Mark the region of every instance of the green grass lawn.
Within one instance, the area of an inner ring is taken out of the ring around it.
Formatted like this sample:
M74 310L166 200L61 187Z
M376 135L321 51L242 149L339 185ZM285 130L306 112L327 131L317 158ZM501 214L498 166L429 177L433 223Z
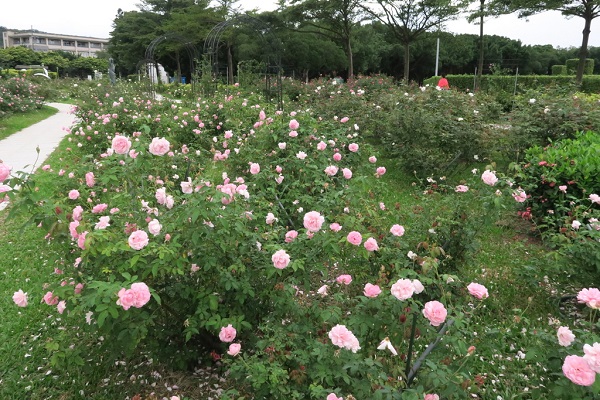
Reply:
M15 114L6 118L0 119L0 141L14 133L43 120L58 112L58 109L44 105L41 109L23 114Z

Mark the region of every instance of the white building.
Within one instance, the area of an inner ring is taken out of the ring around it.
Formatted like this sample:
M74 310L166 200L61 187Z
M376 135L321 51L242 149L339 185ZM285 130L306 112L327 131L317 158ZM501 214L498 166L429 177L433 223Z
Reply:
M47 33L32 31L18 31L8 30L3 32L3 48L22 46L28 47L36 51L65 51L86 57L96 57L97 52L107 49L109 40L107 39Z

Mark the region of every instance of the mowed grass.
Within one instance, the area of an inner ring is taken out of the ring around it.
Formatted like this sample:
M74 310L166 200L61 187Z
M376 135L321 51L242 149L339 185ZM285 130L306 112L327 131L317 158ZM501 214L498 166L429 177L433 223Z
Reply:
M58 109L45 105L40 109L23 114L15 114L6 118L0 119L0 140L1 140L25 128L43 120L57 113Z

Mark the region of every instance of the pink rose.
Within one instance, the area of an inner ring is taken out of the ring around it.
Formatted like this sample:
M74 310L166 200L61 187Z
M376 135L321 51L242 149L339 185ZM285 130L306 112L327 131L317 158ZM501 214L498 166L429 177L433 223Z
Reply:
M379 250L378 244L374 238L370 238L365 241L364 246L367 251L371 252Z
M342 226L338 223L334 223L330 224L330 229L335 232L339 232L342 228Z
M418 279L414 279L410 282L413 284L414 290L414 294L418 294L424 291L425 288L424 287L421 282Z
M79 283L75 286L74 291L75 294L80 294L82 291L84 287L84 284L80 283Z
M74 189L70 191L69 191L68 195L69 199L74 200L78 199L80 195L79 191L75 189Z
M489 296L488 291L486 287L480 284L472 282L467 287L468 290L471 295L478 299L484 299L488 297Z
M327 144L325 142L321 141L317 144L317 150L322 151L323 151L327 148Z
M341 123L345 123L349 121L349 118L347 117L343 117L340 121Z
M354 353L361 348L357 339L352 332L347 329L344 325L340 325L338 324L331 329L328 335L333 344L341 348L345 348L352 351Z
M391 228L390 231L391 234L395 236L403 236L405 232L405 231L404 227L398 224L394 224Z
M260 171L260 165L257 163L251 163L250 166L250 173L254 175L258 174Z
M583 358L587 361L589 366L593 370L597 373L600 373L600 343L595 343L591 346L586 343L583 347L584 354Z
M58 304L58 296L55 296L54 293L50 292L46 292L46 293L43 298L42 296L42 301L50 306L54 306Z
M363 293L366 297L373 298L377 297L382 292L379 286L378 285L374 285L370 283L367 283L364 288Z
M484 183L488 185L493 186L498 182L498 178L496 177L495 173L489 170L486 170L482 175L481 177Z
M589 197L590 201L594 204L600 204L600 195L596 194L590 194Z
M327 396L326 400L343 400L343 398L341 397L337 397L335 393L331 393Z
M259 113L259 119L262 121L266 119L266 115L264 111L262 109Z
M435 394L426 394L424 398L424 400L440 400L439 395Z
M353 175L353 174L351 170L347 168L343 168L342 171L343 175L345 179L351 179Z
M332 176L336 175L338 171L338 167L336 166L327 166L324 171L328 176Z
M278 269L282 269L288 266L290 262L290 257L286 252L286 251L282 249L283 250L279 250L272 255L272 261L274 265L274 267Z
M85 246L86 238L88 231L84 231L84 232L78 235L77 241L78 247L83 250L87 249L86 248Z
M347 236L347 241L352 244L357 246L361 244L362 242L362 237L360 233L356 231L351 231Z
M558 341L560 346L566 347L570 345L575 340L575 336L569 328L564 326L561 326L557 331L557 335Z
M227 342L227 343L231 342L235 339L237 332L235 328L230 324L225 327L222 327L219 334L219 339L223 342Z
M228 354L232 356L236 356L240 352L241 348L241 344L233 343L229 346L227 353Z
M290 243L294 241L297 237L298 236L298 232L294 230L289 230L285 235L285 241L286 243Z
M60 301L57 306L57 311L60 313L58 314L63 314L66 308L66 303L63 299L63 301Z
M373 164L377 162L377 158L374 156L370 156L368 160L369 162Z
M122 306L124 310L128 310L129 308L135 304L135 296L134 292L130 289L121 288L117 295L118 295L119 299L117 300L116 304Z
M96 230L101 229L106 229L109 225L110 227L109 221L110 223L110 217L108 216L103 216L99 218L99 222L96 223L95 228Z
M69 230L71 235L74 240L78 239L79 235L77 231L77 228L80 224L80 222L76 220L69 223Z
M159 234L162 227L162 226L158 220L156 219L152 219L148 224L148 230L152 235L156 236Z
M565 358L562 368L564 375L575 384L583 386L590 386L594 384L596 372L589 366L588 362L582 357L574 355L570 355Z
M469 190L468 186L463 185L459 185L455 187L455 192L464 193L462 192L467 192Z
M348 285L352 282L352 278L351 275L343 274L345 275L341 275L336 278L336 282L341 284Z
M136 230L129 236L128 241L130 247L135 250L140 250L149 244L149 240L148 236L146 232L142 230Z
M2 162L0 162L0 183L4 182L10 175L11 171L11 169L9 166Z
M517 202L522 203L526 201L527 200L527 196L524 190L523 190L519 188L514 192L513 192L512 196Z
M357 152L359 148L358 144L354 143L350 143L348 147L349 151L353 152Z
M376 177L378 178L386 173L386 168L384 167L377 167L376 172Z
M338 152L334 153L333 158L334 161L339 162L342 158L342 157L341 153L336 153Z
M154 137L149 147L149 152L154 155L159 156L166 155L169 151L170 145L169 141L163 138Z
M577 296L577 300L581 303L586 303L587 306L594 309L600 309L600 291L596 288L591 288L587 289L583 289L579 292Z
M149 288L145 283L141 282L137 282L132 284L130 289L133 293L134 298L133 307L140 308L149 302L151 296Z
M158 203L162 205L165 205L167 202L166 188L163 187L156 190L155 197Z
M438 301L430 301L425 304L423 311L423 314L430 322L432 326L438 326L444 322L447 316L447 311L442 303Z
M12 298L15 304L19 307L26 307L28 304L27 293L24 293L20 288L18 291L14 293ZM0 168L1 166L3 164L0 164Z
M400 279L392 285L391 290L392 295L398 299L402 301L412 297L415 291L415 287L410 279Z
M321 228L324 222L324 218L319 212L313 211L309 211L311 212L306 213L303 220L304 226L308 231L313 232L318 232Z
M131 147L132 143L127 137L120 135L116 135L112 140L111 148L112 148L115 153L123 155L128 153Z
M73 220L76 221L81 221L83 216L83 209L81 206L77 206L73 209L72 216Z
M299 122L297 120L293 119L289 122L289 127L291 130L295 130L299 128Z
M188 177L188 179L189 180L180 182L180 186L182 193L187 194L192 194L194 189L194 186L192 182L191 183L191 178Z
M567 186L565 185L561 185L558 187L561 192L566 193L567 189Z
M92 213L96 214L104 212L108 207L108 205L103 203L97 205L92 208Z

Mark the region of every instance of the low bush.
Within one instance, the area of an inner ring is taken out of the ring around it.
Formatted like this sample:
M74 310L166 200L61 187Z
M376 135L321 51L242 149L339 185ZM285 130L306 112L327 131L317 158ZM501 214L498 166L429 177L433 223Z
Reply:
M0 79L0 118L11 113L23 113L34 109L38 109L42 107L44 99L38 94L39 90L39 86L24 78L16 77L17 78Z

